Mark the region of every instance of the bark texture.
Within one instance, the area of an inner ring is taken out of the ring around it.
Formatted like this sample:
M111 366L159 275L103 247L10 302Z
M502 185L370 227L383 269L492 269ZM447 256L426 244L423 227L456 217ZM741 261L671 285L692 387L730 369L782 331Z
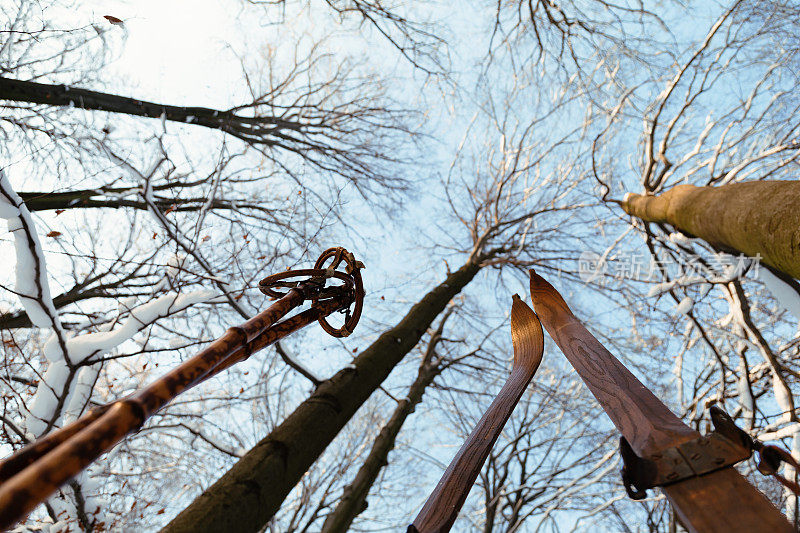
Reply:
M476 259L468 262L423 297L396 326L386 331L371 345L359 354L350 367L343 369L326 381L283 422L253 448L213 485L203 493L162 530L166 533L235 531L240 532L258 531L276 512L287 495L359 408L387 377L392 370L415 345L452 298L468 284L480 270L480 261Z
M716 187L699 187L691 185L678 185L659 196L627 195L623 203L623 209L629 214L647 222L666 223L687 234L704 240L722 250L742 253L752 257L760 256L764 263L794 278L800 278L800 181L755 181L724 185Z

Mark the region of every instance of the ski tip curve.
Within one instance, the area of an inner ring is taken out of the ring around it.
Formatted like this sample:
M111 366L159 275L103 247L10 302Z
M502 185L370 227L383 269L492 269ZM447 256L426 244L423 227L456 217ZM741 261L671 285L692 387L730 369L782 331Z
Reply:
M543 329L538 316L516 293L512 298L511 321L511 327L512 343L514 351L514 366L523 366L528 370L534 373L542 360L544 345Z
M562 313L572 314L571 310L566 302L558 291L546 280L532 269L529 270L530 282L530 289L533 305L535 310L546 323L555 315Z

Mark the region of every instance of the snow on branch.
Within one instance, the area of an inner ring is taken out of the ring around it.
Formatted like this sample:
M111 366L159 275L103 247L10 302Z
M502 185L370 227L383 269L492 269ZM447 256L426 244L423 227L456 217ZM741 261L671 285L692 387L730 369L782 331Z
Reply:
M6 218L9 230L14 236L16 255L16 293L33 324L38 327L52 329L53 333L45 344L43 352L49 364L28 407L25 427L29 438L35 439L52 429L62 419L68 421L79 416L88 402L102 362L100 356L110 351L159 319L183 310L196 303L207 301L217 296L214 291L204 290L183 294L169 294L130 310L128 319L119 327L112 331L87 334L67 340L50 294L45 258L32 216L21 198L13 189L5 173L0 168L0 218Z
M779 304L800 320L800 294L796 291L787 283L774 274L767 268L763 268L759 270L759 277L764 283L771 294L778 300Z
M61 326L50 293L45 258L32 216L21 198L13 189L4 171L0 168L0 217L7 221L8 229L14 237L16 256L16 293L26 312L34 325L43 328L52 328L56 331L61 331Z
M27 427L34 435L38 435L60 415L54 411L58 403L61 390L66 392L66 398L62 398L64 407L63 414L65 423L73 420L81 414L89 399L102 363L101 357L160 319L181 311L197 303L205 302L217 296L216 292L211 290L202 290L183 294L169 294L131 309L127 320L119 327L111 331L85 334L68 340L67 345L70 356L70 361L54 361L48 368L43 380L45 384L39 386L29 407L30 415L27 421ZM44 351L46 356L57 349L53 337L45 344ZM69 390L65 389L69 383Z
M169 294L131 309L121 308L119 314L128 313L128 318L115 330L85 334L65 341L70 358L54 360L54 353L59 351L54 336L44 345L44 351L50 363L29 406L26 426L30 438L41 436L62 421L67 424L80 416L88 404L103 362L102 355L111 351L160 319L181 311L194 304L209 301L216 297L217 293L211 290L201 290L182 294ZM87 471L80 475L70 486L76 497L73 503L61 500L65 507L58 515L67 525L73 516L91 515L95 521L102 521L100 500L93 495L98 491L98 481ZM51 507L60 500L56 497L50 500ZM74 503L75 511L70 507Z

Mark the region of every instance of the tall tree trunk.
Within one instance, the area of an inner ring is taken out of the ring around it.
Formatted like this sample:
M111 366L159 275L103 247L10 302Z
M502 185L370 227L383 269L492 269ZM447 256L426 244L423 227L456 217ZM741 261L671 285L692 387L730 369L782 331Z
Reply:
M74 190L65 192L22 192L18 193L30 211L60 210L94 208L132 208L146 211L149 207L147 203L140 199L133 187L119 188L102 187L95 189ZM160 208L171 212L198 211L205 208L209 201L207 197L196 197L167 199L155 197L153 203ZM209 208L230 210L253 209L264 210L262 206L244 201L228 201L220 199L211 199ZM126 198L113 197L115 193L127 193L134 192ZM154 187L155 191L164 187Z
M55 106L70 106L83 109L104 111L200 125L208 128L221 130L241 138L245 141L268 145L276 145L281 144L282 131L302 131L307 125L277 117L249 117L238 115L234 112L201 107L185 107L162 104L60 84L56 85L0 77L0 99L14 101Z
M493 533L495 525L495 521L497 513L497 509L499 501L499 497L487 498L485 500L485 515L482 532L485 533Z
M710 187L699 187L691 185L677 185L659 196L627 195L622 206L626 212L647 222L666 223L685 233L702 239L721 250L738 252L754 257L760 256L764 263L794 278L800 278L800 181L753 181Z
M241 533L258 531L276 512L287 495L359 408L387 377L392 370L415 345L452 298L458 294L480 271L482 258L473 258L424 296L397 325L386 331L371 345L359 354L352 364L321 384L315 392L266 437L253 448L213 485L196 499L162 530L166 533L235 531Z
M366 498L371 488L383 467L388 464L387 458L389 453L394 447L396 437L407 419L421 401L425 390L442 370L441 366L424 364L420 367L417 377L410 388L407 397L401 400L389 420L383 427L375 440L366 460L358 471L352 483L345 487L342 498L331 513L326 517L320 533L333 533L346 532L355 518L367 508Z

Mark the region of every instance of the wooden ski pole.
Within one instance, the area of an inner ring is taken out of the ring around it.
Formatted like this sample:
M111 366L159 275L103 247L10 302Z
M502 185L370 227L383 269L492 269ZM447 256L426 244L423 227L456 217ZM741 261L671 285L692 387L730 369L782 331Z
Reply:
M450 530L482 467L495 442L541 362L543 351L543 330L537 316L518 296L514 294L511 315L511 327L514 356L511 374L501 390L453 459L413 523L408 529L408 533L443 533Z
M71 424L53 432L20 450L0 463L0 529L6 529L24 517L39 504L127 435L138 430L148 418L181 393L302 327L317 320L330 335L342 337L350 334L360 318L364 292L360 274L361 264L344 248L333 248L323 252L313 269L291 270L271 276L260 282L259 287L265 294L279 299L270 307L239 326L235 326L196 355L143 389L117 401L94 410ZM347 310L344 326L333 328L326 320L327 315L340 310ZM307 300L311 300L313 307L282 321L278 320ZM341 285L325 287L329 279L338 279ZM335 270L343 261L345 272ZM310 277L302 281L290 281L296 277ZM276 286L288 289L285 293L277 291ZM324 264L330 259L334 260L328 267Z
M701 533L712 532L726 533L763 531L788 533L793 530L782 514L734 468L734 464L751 456L745 441L750 438L718 411L714 419L716 431L704 437L686 425L675 415L594 337L573 314L562 297L548 282L531 270L530 287L534 307L543 325L622 434L621 451L624 462L623 477L629 495L637 499L643 497L647 488L659 486L673 506L682 523L689 531Z

